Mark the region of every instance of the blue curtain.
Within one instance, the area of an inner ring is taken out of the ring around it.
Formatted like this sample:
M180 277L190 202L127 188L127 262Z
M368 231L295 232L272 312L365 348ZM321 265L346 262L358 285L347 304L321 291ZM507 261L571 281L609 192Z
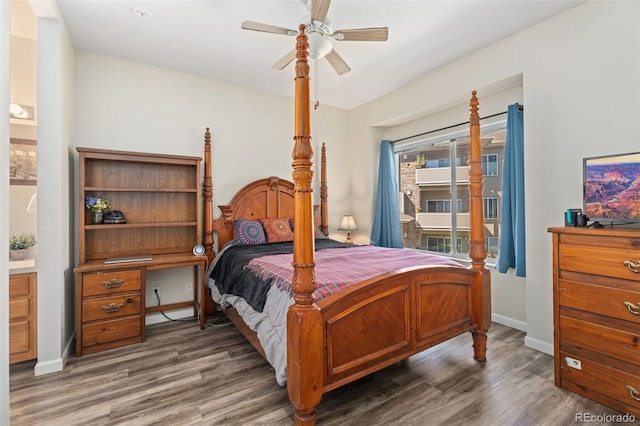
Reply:
M515 268L516 276L526 277L525 226L524 176L524 151L523 116L522 107L516 103L508 107L507 116L507 122L503 169L502 193L501 230L499 253L496 267L499 272L504 273L510 268Z
M371 244L377 246L395 248L402 248L403 244L398 201L398 193L397 176L392 142L384 140L381 145L378 180L378 186L374 220L371 236Z

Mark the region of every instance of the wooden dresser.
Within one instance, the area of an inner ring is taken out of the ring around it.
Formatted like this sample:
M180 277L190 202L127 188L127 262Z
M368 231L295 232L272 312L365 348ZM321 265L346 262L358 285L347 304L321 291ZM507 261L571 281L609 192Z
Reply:
M553 238L554 353L556 385L580 394L618 410L640 417L640 230L575 228L549 228Z
M35 272L28 273L10 274L9 279L9 343L10 363L14 363L37 358L37 275Z

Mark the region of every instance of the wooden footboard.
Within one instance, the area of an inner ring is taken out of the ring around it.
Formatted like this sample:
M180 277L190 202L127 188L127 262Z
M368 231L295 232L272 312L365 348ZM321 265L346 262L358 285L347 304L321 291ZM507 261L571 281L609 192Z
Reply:
M375 277L319 302L325 339L324 348L324 392L328 391L392 364L460 334L475 330L472 283L477 273L467 269L447 267L416 267Z

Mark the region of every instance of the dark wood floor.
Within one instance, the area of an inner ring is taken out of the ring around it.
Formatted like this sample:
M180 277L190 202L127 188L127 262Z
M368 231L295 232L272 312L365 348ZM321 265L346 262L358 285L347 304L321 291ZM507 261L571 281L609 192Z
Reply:
M34 377L32 361L11 366L11 425L292 425L291 412L286 390L276 384L272 369L232 325L211 326L200 332L195 322L170 322L147 327L147 339L144 343L77 358L71 357L63 372ZM470 335L461 336L352 384L325 395L319 408L318 425L572 425L577 413L618 414L616 411L554 386L552 357L523 346L524 333L495 323L489 333L487 364L483 365L473 361Z

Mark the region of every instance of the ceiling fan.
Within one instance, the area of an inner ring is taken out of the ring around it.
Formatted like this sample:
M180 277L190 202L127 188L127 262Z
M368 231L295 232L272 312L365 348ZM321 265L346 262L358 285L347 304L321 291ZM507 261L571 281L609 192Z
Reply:
M309 57L315 61L325 57L330 64L339 75L349 72L350 68L333 47L333 41L386 41L388 37L388 27L379 27L335 30L331 27L327 15L331 0L302 0L307 5L310 15L305 17L301 22L305 24L309 45ZM243 21L241 29L293 36L297 36L299 31L262 23L250 21ZM271 67L275 69L282 70L295 59L296 53L295 48Z

